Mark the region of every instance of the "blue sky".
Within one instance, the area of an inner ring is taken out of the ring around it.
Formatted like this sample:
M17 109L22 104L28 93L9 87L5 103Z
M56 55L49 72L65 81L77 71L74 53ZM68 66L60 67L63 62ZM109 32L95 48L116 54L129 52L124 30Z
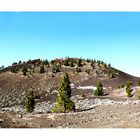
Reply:
M140 56L139 54L140 50L140 12L0 12L0 65L9 65L13 62L21 60L35 59L37 58L46 59L50 59L69 56L74 57L93 58L103 60L108 63L110 63L115 67L136 76L140 76L140 62L139 64Z

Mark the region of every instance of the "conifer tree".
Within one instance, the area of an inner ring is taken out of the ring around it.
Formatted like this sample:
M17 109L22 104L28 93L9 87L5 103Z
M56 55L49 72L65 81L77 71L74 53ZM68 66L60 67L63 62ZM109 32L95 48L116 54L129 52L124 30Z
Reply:
M54 64L52 68L52 72L55 73L60 72L60 66L59 66L55 64Z
M65 67L66 66L69 66L69 60L67 58L64 62Z
M94 95L97 96L102 96L103 94L103 84L102 86L101 82L97 82L96 84L96 88L98 88L94 91Z
M133 89L131 88L132 84L131 80L130 82L129 80L126 85L126 91L127 97L131 97L132 96L131 92L132 94Z
M26 112L32 112L34 107L34 96L32 88L28 90L26 95L25 106Z
M71 95L71 90L70 86L69 75L66 73L63 78L60 84L60 86L58 92L56 104L54 108L53 107L53 112L67 112L71 111L75 109L75 105L73 101L70 99Z
M70 66L73 67L74 67L74 61L72 59L70 62Z
M93 68L94 64L93 59L91 62L91 65Z
M138 81L138 86L140 86L140 81Z
M47 59L43 61L44 66L45 65L48 65L49 63L49 61Z
M27 68L23 67L22 72L24 76L26 76L27 70Z
M79 59L77 62L77 66L80 67L82 66L81 61L82 63L82 59Z
M40 74L45 73L45 70L44 65L41 65L40 68Z

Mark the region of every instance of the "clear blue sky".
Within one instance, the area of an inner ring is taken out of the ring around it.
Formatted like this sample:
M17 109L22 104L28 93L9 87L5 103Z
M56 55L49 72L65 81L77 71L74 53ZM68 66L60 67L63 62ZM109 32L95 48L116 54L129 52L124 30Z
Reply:
M65 56L75 57L92 58L104 60L105 62L110 63L115 67L119 69L134 75L140 76L140 17L140 13L130 12L65 12L34 12L30 13L26 12L0 12L0 65L9 65L13 62L21 60L36 59L36 58L47 59L51 59L61 57L67 57Z

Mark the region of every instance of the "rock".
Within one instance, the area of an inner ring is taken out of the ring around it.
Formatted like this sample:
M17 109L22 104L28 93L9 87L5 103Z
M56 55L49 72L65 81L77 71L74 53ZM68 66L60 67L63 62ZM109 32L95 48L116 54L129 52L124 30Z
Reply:
M0 123L3 123L5 121L2 119L0 119Z

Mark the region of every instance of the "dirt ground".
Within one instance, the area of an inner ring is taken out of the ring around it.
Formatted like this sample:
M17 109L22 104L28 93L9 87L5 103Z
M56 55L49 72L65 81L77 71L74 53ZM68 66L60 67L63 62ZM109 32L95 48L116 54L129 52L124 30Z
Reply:
M48 114L27 114L21 115L9 112L1 112L0 115L0 126L3 128L140 128L140 104L134 104L132 105L116 105L110 106L112 105L103 106L99 106L87 111L80 112L76 112L57 114L52 113Z

